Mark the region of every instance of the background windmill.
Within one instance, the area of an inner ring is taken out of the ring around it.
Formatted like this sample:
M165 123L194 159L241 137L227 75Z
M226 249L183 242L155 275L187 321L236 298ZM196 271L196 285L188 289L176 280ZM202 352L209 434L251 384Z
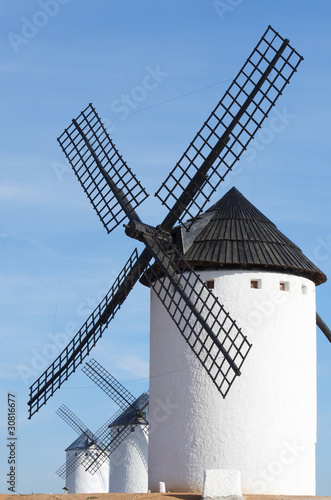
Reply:
M110 424L110 433L109 440L101 450L101 455L87 469L94 473L99 466L109 455L110 463L110 492L136 493L148 491L148 404L149 398L146 392L136 398L105 369L96 360L92 359L83 366L82 371L106 393L120 408L120 410Z
M55 472L66 481L65 485L68 489L70 493L89 493L94 492L105 493L109 491L109 454L103 462L98 462L97 456L100 454L100 450L103 442L102 439L106 439L109 434L109 425L113 419L108 420L94 435L87 427L66 405L62 405L55 413L60 417L73 429L77 432L78 437L66 450L66 462ZM86 471L86 464L95 460L96 458L98 466L95 476Z
M123 193L123 189L112 185L102 164L97 159L89 138L82 132L82 126L87 125L92 133L102 131L96 137L101 149L101 159L105 159L104 131L93 108L86 109L61 140L68 141L64 148L70 156L74 143L84 167L91 167L91 175L95 186L99 185L100 173L108 183L108 189L104 184L98 194L102 197L94 205L101 217L105 217L104 226L108 226L109 205L114 199L105 200L110 186L115 197L130 220L127 231L130 236L143 240L147 248L131 267L128 277L118 283L78 335L82 341L79 347L70 345L64 356L59 358L31 388L30 408L32 414L39 409L75 368L76 361L87 355L91 346L100 335L102 331L148 264L151 256L155 258L158 268L153 278L147 277L178 326L180 331L224 397L238 374L248 352L250 345L235 323L190 268L173 244L166 233L173 228L173 224L183 216L192 216L190 210L193 202L203 208L204 202L197 201L197 193L209 200L200 188L208 182L212 188L216 188L247 145L287 83L300 62L300 58L290 45L269 28L233 85L238 92L232 95L230 89L219 106L226 113L218 117L215 110L206 123L207 137L200 131L192 145L194 151L193 158L195 162L202 158L202 163L197 171L190 172L193 162L186 163L189 149L184 156L185 166L178 165L163 186L166 194L160 197L166 204L173 194L177 200L158 230L142 224L133 210L140 202L141 188L129 171L120 163L122 179L126 174L138 192L131 200L127 200L128 193ZM85 173L78 164L77 173L92 202L96 201L93 191L89 192L90 180L85 178ZM182 292L175 270L189 272L189 278L194 278L194 287L187 278ZM216 324L221 312L223 317L216 329L217 335L221 330L225 337L217 338L207 323L209 318ZM220 175L212 164L219 158L226 164L226 171ZM120 160L117 152L111 143L111 149L107 149L106 155L114 155L115 166ZM191 321L199 323L199 335L192 334ZM161 271L170 281L170 286L157 279ZM208 295L208 309L200 304ZM219 125L226 130L219 136L216 130ZM209 169L213 172L207 180L206 175ZM253 71L246 74L246 65ZM188 185L183 189L183 177ZM77 165L75 152L72 161ZM173 256L171 261L168 254L169 249ZM174 292L180 296L173 300ZM95 162L97 170L92 166L91 161ZM228 336L231 330L235 337ZM225 153L219 156L224 148Z
M93 492L93 484L100 482L103 488L103 492L142 492L147 491L148 446L148 393L143 393L137 399L114 377L95 360L91 359L81 370L102 389L120 408L118 412L105 422L99 430L94 434L63 404L56 413L75 430L79 433L79 438L66 449L67 455L66 462L58 469L57 474L64 479L69 490L76 493ZM109 477L106 481L106 473ZM95 478L91 478L92 474Z

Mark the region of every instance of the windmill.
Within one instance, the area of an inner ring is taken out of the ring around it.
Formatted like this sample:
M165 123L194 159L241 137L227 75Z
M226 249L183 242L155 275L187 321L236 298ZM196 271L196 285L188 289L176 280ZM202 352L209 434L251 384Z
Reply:
M81 370L106 393L121 409L112 420L110 427L111 431L108 442L101 446L97 455L86 469L94 473L106 459L110 458L110 492L129 493L141 493L148 492L148 395L145 391L137 399L113 376L95 360L91 359Z
M105 459L101 464L98 460L98 456L102 445L102 436L105 440L105 435L109 434L109 426L114 418L108 420L94 435L87 427L66 405L62 405L55 413L60 417L73 429L78 433L78 437L66 450L66 462L55 472L61 477L66 480L66 486L71 493L90 493L92 492L105 493L109 491L109 462ZM94 461L95 458L98 464L96 476L86 472L85 468L88 461Z
M67 454L66 462L57 470L57 474L66 480L66 485L72 493L81 493L101 490L93 489L93 484L100 482L104 488L103 492L113 491L120 492L140 492L147 491L147 446L148 424L147 420L148 406L148 393L143 393L137 399L114 377L95 360L91 359L81 370L92 380L112 399L118 404L120 410L102 425L94 435L77 416L64 405L59 408L56 413L80 435L66 450ZM106 482L106 472L109 476Z
M217 469L241 471L242 494L299 495L315 495L316 405L316 320L315 287L326 281L326 276L263 214L256 208L236 189L232 188L191 226L194 237L182 227L180 232L186 258L217 296L222 298L226 306L242 325L253 344L242 374L225 399L216 397L213 385L183 342L154 292L151 293L150 350L150 415L156 408L155 399L168 400L168 418L157 426L150 437L149 456L149 488L155 492L161 479L170 491L202 491L204 470Z
M269 26L231 85L156 194L170 212L158 227L142 223L135 210L147 198L147 193L117 151L94 108L91 104L75 119L58 140L67 158L105 228L109 233L125 220L127 235L144 243L146 247L139 256L135 250L106 296L66 348L30 388L29 418L40 409L90 352L138 280L144 279L149 285L186 343L195 363L197 362L201 373L206 374L223 397L227 396L251 348L251 343L208 285L195 271L184 256L179 231L174 228L178 222L185 231L191 229L192 240L197 229L195 224L211 197L246 149L295 72L302 59L289 42ZM191 470L180 472L188 477L179 487L184 491L197 486L196 477L201 476L201 469ZM154 465L150 472L150 484L154 485L160 470L155 462L160 457L154 456ZM155 389L150 394L150 406L154 409ZM155 435L150 440L150 449L154 449ZM151 347L151 364L155 349ZM172 490L176 480L167 486ZM169 471L175 467L169 462ZM193 444L187 441L186 448Z

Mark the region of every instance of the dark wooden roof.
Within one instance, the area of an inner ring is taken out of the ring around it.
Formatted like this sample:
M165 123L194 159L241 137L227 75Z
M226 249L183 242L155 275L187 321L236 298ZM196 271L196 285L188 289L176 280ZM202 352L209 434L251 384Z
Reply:
M312 263L293 242L280 232L274 224L248 201L236 188L232 188L195 223L188 234L182 227L181 230L182 241L186 259L194 268L209 267L215 267L267 269L302 275L314 281L317 285L326 281L326 275Z
M97 438L96 437L91 431L87 430L85 435L83 432L69 447L67 447L65 451L72 450L86 450L92 446L94 444L98 442Z
M144 419L148 421L148 405L149 397L148 393L144 393L137 398L137 399L112 422L109 427L120 426L134 425L139 424L144 424ZM141 416L139 417L136 413L140 411L144 414L144 418L143 420Z

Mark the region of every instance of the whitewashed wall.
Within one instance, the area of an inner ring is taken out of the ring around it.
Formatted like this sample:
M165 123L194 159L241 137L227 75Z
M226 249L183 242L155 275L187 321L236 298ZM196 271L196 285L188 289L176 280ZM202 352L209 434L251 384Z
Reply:
M69 475L66 479L66 485L69 489L69 493L105 493L109 492L109 460L106 460L100 467L98 471L92 475L89 471L85 471L85 467L79 462L79 464ZM74 454L83 451L81 450L68 450L66 453L66 457L67 463ZM90 453L92 450L86 450L86 453Z
M148 490L148 438L142 426L135 426L135 430L129 434L111 455L110 460L110 492L129 493L146 493Z
M315 495L316 391L316 359L315 284L304 278L275 272L218 270L201 272L202 279L215 279L215 293L248 337L253 346L242 368L242 375L236 379L225 400L221 396L201 365L194 356L156 295L151 291L150 418L149 473L149 488L156 492L160 481L165 481L166 491L202 491L204 469L226 468L241 470L243 493ZM251 279L261 280L261 289L250 289ZM285 282L288 290L280 291L280 282Z

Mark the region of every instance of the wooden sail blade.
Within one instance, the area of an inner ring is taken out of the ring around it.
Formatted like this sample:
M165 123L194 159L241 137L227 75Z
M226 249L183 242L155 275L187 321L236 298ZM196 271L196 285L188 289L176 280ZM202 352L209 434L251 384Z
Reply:
M114 377L103 367L94 359L89 360L81 370L94 382L123 410L125 410L135 402L136 398Z
M148 251L143 251L139 258L136 248L105 297L84 324L67 346L56 359L38 379L34 383L30 388L30 398L28 402L29 408L29 418L43 406L47 401L61 386L84 360L96 343L101 337L104 331L123 303L142 273L145 269L151 257Z
M149 196L125 162L113 143L93 106L90 105L77 117L58 139L59 143L85 192L108 233L117 227L130 214L136 218L135 209Z
M192 220L200 214L213 194L246 149L288 83L303 58L290 46L288 39L284 39L269 26L259 42L218 104L157 192L156 195L169 210L169 213L161 225L164 230L170 230L178 220L184 226L187 219ZM191 227L189 222L186 227Z
M65 405L63 404L56 412L57 415L61 418L74 430L79 434L83 434L88 438L92 440L93 438L93 434L83 422Z
M165 307L194 354L203 366L221 394L225 398L236 376L240 375L240 369L251 347L246 337L227 311L173 245L170 241L165 246L166 234L160 230L152 237L146 237L146 244L154 257L156 265L152 267L145 273L145 277Z
M316 323L317 325L324 334L329 341L330 343L331 341L331 331L327 325L322 319L319 315L320 314L316 313Z

